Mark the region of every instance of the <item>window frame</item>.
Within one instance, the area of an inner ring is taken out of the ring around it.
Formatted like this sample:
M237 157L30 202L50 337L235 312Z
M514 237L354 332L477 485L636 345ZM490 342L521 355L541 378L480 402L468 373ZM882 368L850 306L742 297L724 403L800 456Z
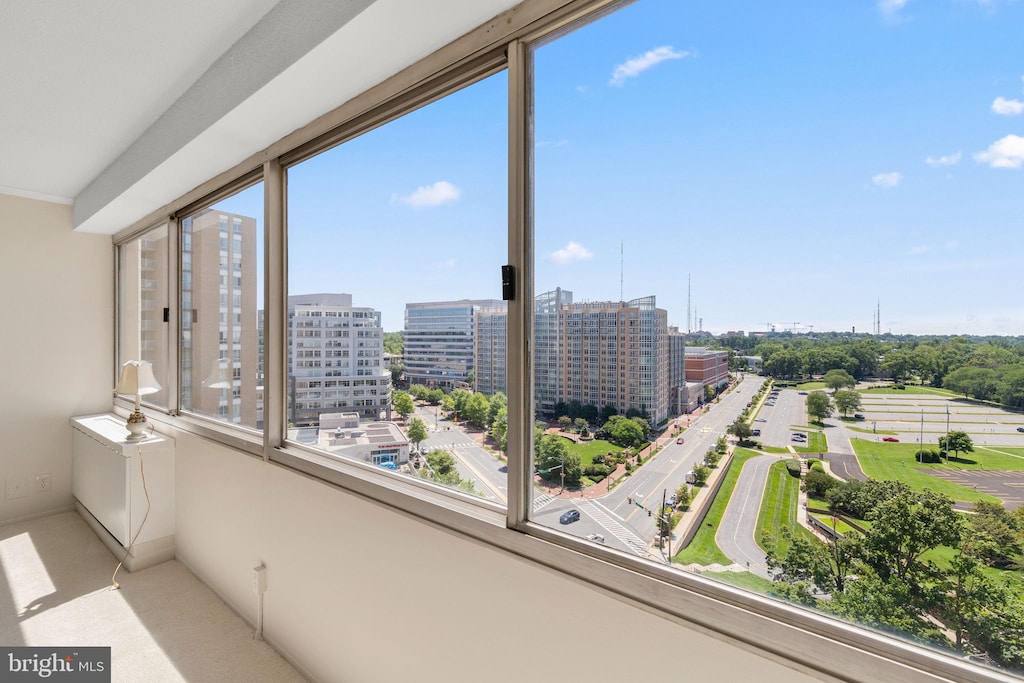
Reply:
M114 236L116 248L161 224L167 224L170 322L166 325L169 352L168 407L148 406L150 419L166 428L189 432L350 493L516 559L528 561L563 576L571 576L632 605L825 680L1008 681L1020 679L923 646L580 539L530 521L532 485L533 360L531 350L534 287L532 50L626 5L634 0L526 0L518 5L238 164ZM507 364L509 459L507 508L354 461L342 460L286 440L287 352L287 168L397 118L502 69L508 69L508 261L518 273L513 300L508 303ZM260 181L264 184L264 320L265 345L264 426L262 433L179 411L180 369L181 218ZM124 398L115 399L116 410L127 415L133 405ZM121 295L115 266L115 298ZM119 301L114 325L122 324ZM118 353L115 329L115 366Z

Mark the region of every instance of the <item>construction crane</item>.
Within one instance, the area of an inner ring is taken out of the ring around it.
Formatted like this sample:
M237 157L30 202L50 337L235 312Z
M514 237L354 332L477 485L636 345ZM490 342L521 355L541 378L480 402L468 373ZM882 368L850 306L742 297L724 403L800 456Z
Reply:
M800 324L800 322L792 322L791 325L790 331L795 334L797 330L797 328Z
M764 323L766 326L766 332L770 332L772 328L772 323L770 322L766 322Z

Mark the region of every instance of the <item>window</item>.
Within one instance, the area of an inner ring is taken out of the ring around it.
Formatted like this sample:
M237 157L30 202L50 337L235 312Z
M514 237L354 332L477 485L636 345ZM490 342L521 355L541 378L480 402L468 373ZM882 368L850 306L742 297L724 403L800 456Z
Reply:
M1024 263L1024 233L1014 228L1024 203L1008 152L1011 112L1020 113L1021 62L1001 47L1004 20L963 4L888 5L887 14L867 5L694 3L642 0L533 49L533 136L536 275L535 401L552 434L537 433L533 521L628 553L771 594L920 642L1024 672L1019 625L1024 574L1007 566L1007 547L995 558L982 547L992 527L1024 529L1024 517L1007 511L1021 499L1006 493L987 499L979 469L1003 469L1005 480L1024 483L1023 442L1001 424L1019 420L1024 348L1019 340L983 336L1022 331L1019 291L980 284L1015 281ZM703 367L682 371L670 355L670 326L690 344L761 355L769 378L727 374L728 352L694 348ZM694 420L671 409L683 378L705 384L710 413ZM986 444L966 461L934 455L961 430ZM950 388L995 402L975 424ZM588 351L594 332L621 320L608 357ZM962 60L940 49L954 39L978 59ZM772 378L783 386L778 408L763 399ZM738 419L743 438L727 437L725 427ZM861 406L871 425L846 416ZM832 384L828 373L843 373L850 385ZM764 324L765 315L805 323ZM955 275L978 267L984 278ZM997 462L993 449L1017 455ZM711 401L726 382L730 393Z
M257 330L257 315L261 306L263 287L262 245L263 184L258 183L182 219L182 232L190 238L182 241L183 254L190 253L191 275L187 282L183 277L181 343L183 393L181 404L183 410L256 430L262 427L262 417L258 410L258 361L262 339ZM227 238L223 236L229 220L241 230L240 248L244 258L238 287L231 291L223 274L221 249ZM230 297L239 302L230 314L222 307Z
M118 337L118 365L130 360L144 360L152 363L154 376L164 389L142 398L146 403L167 407L167 382L169 362L167 335L168 326L164 321L164 311L168 304L168 273L169 253L167 225L162 225L120 245L118 249L119 286Z
M506 479L496 452L502 444L479 447L460 428L469 419L477 432L491 425L490 405L504 400L504 358L488 357L487 384L470 397L469 386L482 373L475 361L474 319L488 309L503 317L503 302L498 301L500 265L506 261L507 131L505 127L507 80L502 71L288 168L289 340L288 375L294 388L287 401L288 439L338 456L373 463L378 459L380 441L392 441L387 460L398 472L504 503ZM392 373L383 360L385 333L405 333L407 363L402 387L391 387ZM343 393L353 407L345 411L310 388L328 377L358 377L351 392ZM450 341L442 351L427 351L434 339ZM304 363L304 359L323 355L324 366ZM315 336L302 327L313 321ZM426 399L431 389L443 398ZM454 314L454 321L440 317L442 312ZM357 327L353 334L335 327Z
M774 651L814 669L819 651L878 654L960 681L986 678L966 656L1020 673L1021 516L995 503L1019 504L1024 438L1019 412L1024 379L1019 288L991 284L1016 282L1024 264L1018 142L1010 126L1021 111L1015 3L719 4L642 0L615 8L601 1L569 3L598 19L565 27L557 11L507 44L433 71L453 80L419 84L372 110L340 116L338 128L269 162L286 168L288 283L268 295L285 302L286 368L263 387L262 184L198 208L181 208L180 331L181 408L231 425L260 428L263 398L284 402L288 433L263 435L269 457L371 496L381 480L418 516L435 512L451 528L568 570L565 546L589 556L597 585L669 612L726 634L768 635ZM143 302L168 282L166 273L147 274L143 252L169 236L160 228L120 244L120 358L150 354ZM934 547L898 565L873 530L908 517L932 526ZM533 329L516 335L522 303L499 299L498 266L533 249L534 261L521 264ZM936 658L846 623L880 629L954 655ZM503 402L506 389L531 395L535 412L520 417ZM507 370L530 354L532 387L519 387ZM505 508L508 528L472 526ZM704 578L743 586L743 596L692 576L695 564ZM859 382L856 395L828 375L840 370ZM757 366L782 390L770 395L762 377L738 373ZM1002 478L1001 493L974 487L983 477ZM977 542L997 532L1005 544L997 553ZM440 491L430 483L469 492L496 505ZM836 473L897 483L840 483ZM708 614L685 611L703 599L718 601ZM398 345L404 366L389 369L384 360ZM861 663L834 672L837 677L862 677ZM377 478L351 461L382 466ZM828 566L838 556L853 569Z

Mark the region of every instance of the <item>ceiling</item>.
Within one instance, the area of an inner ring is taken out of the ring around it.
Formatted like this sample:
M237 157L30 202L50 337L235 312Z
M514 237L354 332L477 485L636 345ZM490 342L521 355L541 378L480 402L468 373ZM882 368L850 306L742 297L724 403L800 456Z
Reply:
M518 0L176 0L34 1L0 0L0 193L73 204L74 223L77 230L113 234L141 218L514 5Z

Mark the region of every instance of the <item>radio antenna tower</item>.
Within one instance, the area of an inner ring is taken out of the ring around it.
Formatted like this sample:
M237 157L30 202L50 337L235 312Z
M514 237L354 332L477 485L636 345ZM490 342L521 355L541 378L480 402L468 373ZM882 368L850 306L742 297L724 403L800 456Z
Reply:
M692 331L691 300L692 287L691 286L691 277L688 273L688 284L687 307L687 333L691 333Z

